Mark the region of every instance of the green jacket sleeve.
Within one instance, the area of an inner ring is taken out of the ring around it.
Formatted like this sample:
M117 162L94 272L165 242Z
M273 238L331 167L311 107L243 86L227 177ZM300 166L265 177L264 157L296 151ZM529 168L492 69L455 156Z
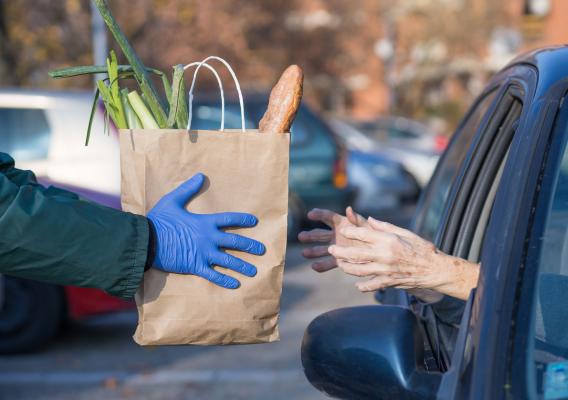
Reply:
M149 226L146 218L105 207L83 200L73 193L52 187L46 188L38 184L32 172L15 169L13 159L4 153L0 153L0 273L57 284L99 288L113 295L131 299L140 284L148 256Z

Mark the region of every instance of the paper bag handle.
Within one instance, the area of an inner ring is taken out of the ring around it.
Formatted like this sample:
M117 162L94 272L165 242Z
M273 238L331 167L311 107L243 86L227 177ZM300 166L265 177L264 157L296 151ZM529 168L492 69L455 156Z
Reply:
M231 67L228 62L221 58L216 56L209 56L199 63L199 64L195 70L191 86L190 86L188 103L189 107L189 116L188 121L187 130L191 129L192 116L192 112L193 92L198 72L202 65L207 65L207 61L211 60L215 60L219 61L224 64L229 71L232 77L236 87L238 93L240 106L241 116L241 127L243 133L245 130L244 103L242 93L239 82L236 75ZM224 98L223 89L221 85L220 89L223 103L222 106L222 112L221 131L224 130ZM188 68L192 65L190 63L184 67L184 69Z
M224 129L224 119L225 110L224 93L222 81L218 73L212 66L207 63L198 62L194 62L184 66L184 71L191 67L198 66L202 65L209 69L214 75L218 83L221 96L221 125L220 130L223 131ZM192 104L190 99L189 106L189 116L187 130L189 130L190 126L191 119L192 113Z

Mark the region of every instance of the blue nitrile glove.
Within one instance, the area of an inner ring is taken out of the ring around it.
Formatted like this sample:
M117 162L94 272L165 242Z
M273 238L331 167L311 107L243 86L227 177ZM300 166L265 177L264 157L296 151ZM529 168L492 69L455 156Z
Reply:
M257 275L255 266L222 251L222 248L239 250L258 255L264 254L265 246L259 242L236 234L224 232L220 228L235 227L251 227L257 225L257 218L250 214L232 212L213 214L197 214L189 212L184 208L187 202L198 193L204 181L204 174L198 173L174 190L163 197L150 211L147 216L154 228L156 245L153 266L167 272L198 275L220 286L233 289L239 287L239 281L213 269L213 265L229 268L250 277Z

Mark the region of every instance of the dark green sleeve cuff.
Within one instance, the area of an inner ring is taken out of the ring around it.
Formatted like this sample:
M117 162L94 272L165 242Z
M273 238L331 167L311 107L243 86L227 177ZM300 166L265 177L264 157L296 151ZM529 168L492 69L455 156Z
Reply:
M137 234L135 246L132 250L132 260L131 267L127 272L121 289L116 293L110 293L116 296L126 299L132 299L141 284L149 255L149 229L148 220L144 217L136 215L133 215Z

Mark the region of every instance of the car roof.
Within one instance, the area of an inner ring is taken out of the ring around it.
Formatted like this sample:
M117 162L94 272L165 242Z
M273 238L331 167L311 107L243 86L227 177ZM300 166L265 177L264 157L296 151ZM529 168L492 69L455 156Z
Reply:
M48 108L56 103L60 104L68 102L72 103L79 101L91 101L93 97L93 92L89 91L69 91L41 90L37 90L17 88L8 88L6 89L0 89L0 107Z
M496 75L496 79L504 73L506 74L508 70L516 66L523 65L530 65L536 68L538 72L538 83L536 96L541 95L557 82L566 80L567 73L566 67L568 64L568 45L559 45L557 46L551 46L531 51L520 55L510 62L502 71Z

